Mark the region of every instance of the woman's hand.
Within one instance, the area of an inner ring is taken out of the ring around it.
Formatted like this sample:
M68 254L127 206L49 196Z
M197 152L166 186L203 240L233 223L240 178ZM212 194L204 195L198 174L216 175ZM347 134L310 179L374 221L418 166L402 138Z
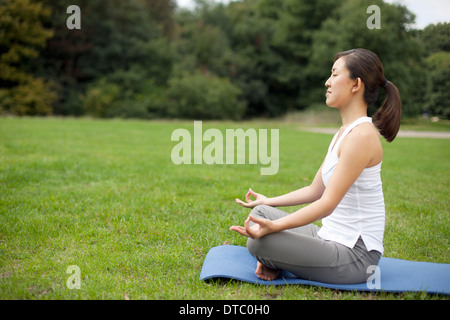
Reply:
M235 199L236 203L248 208L253 208L258 205L263 204L264 204L264 200L268 198L264 196L264 195L256 193L250 187L249 190L246 195L246 202L244 202L241 200L237 198ZM255 200L251 200L250 197L251 196L255 198Z
M252 238L257 239L263 236L274 232L273 227L273 223L271 220L258 218L251 215L245 220L244 227L240 226L231 226L229 230L234 231L244 236ZM254 222L254 225L250 227L250 221Z

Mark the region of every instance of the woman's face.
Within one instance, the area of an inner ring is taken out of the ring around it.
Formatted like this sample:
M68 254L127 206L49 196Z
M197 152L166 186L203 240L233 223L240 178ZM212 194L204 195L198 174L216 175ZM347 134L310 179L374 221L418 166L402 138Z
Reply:
M350 79L350 75L348 70L345 64L345 57L340 57L333 65L331 75L324 85L327 87L326 98L326 104L330 107L340 108L348 103L352 97L352 92L351 90L354 85L355 80Z

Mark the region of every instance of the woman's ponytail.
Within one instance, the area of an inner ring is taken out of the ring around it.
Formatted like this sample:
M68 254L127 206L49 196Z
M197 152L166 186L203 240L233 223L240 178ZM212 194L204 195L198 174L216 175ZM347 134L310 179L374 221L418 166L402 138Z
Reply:
M386 80L385 81L382 86L386 92L386 98L382 105L376 112L373 116L374 124L378 129L380 133L388 142L392 142L395 138L399 130L401 118L401 101L399 92L398 88L391 82Z

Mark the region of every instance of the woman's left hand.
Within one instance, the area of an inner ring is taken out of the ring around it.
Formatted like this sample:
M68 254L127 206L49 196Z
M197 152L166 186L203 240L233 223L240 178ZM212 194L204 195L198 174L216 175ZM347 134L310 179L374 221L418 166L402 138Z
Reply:
M271 220L258 218L251 215L245 220L244 227L240 226L231 226L229 230L234 231L244 236L256 239L273 232L273 223ZM250 227L250 221L254 222L254 225Z
M246 195L246 202L243 201L238 198L235 199L236 203L248 208L253 208L258 205L263 204L267 199L267 197L261 194L254 192L250 187L249 190ZM255 197L255 200L251 200L250 197L251 196Z

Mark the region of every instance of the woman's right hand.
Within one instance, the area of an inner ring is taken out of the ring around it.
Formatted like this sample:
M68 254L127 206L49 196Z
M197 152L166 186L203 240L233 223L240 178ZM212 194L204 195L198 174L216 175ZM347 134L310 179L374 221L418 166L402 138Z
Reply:
M255 192L250 188L246 195L246 202L243 201L238 198L235 199L236 203L248 208L253 208L258 205L265 204L264 201L268 198L263 195ZM250 199L250 195L251 196L255 198L255 200Z

